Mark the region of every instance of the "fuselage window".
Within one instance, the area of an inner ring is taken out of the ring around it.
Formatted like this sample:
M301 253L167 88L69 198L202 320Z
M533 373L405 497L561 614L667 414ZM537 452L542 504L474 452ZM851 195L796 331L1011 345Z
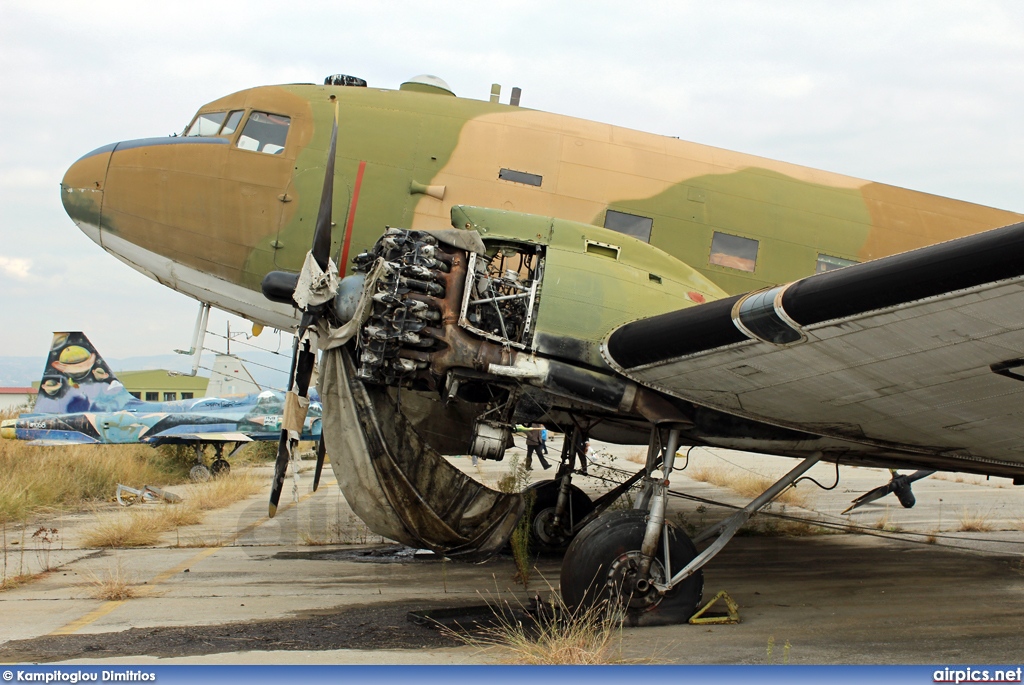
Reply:
M505 168L501 168L498 177L499 179L513 182L540 187L542 184L542 176L537 174L513 170Z
M855 261L831 256L818 253L817 262L815 273L821 273L848 266L859 263Z
M198 115L187 129L184 135L190 137L204 136L205 137L217 135L226 116L227 112L211 112L209 113L202 113Z
M759 244L756 240L715 231L713 237L709 263L748 272L754 272L756 265Z
M609 209L606 213L604 227L618 232L638 238L649 243L653 225L653 219L646 217L617 211Z
M290 124L290 117L262 112L254 111L249 117L237 143L238 148L270 154L280 154L284 148Z

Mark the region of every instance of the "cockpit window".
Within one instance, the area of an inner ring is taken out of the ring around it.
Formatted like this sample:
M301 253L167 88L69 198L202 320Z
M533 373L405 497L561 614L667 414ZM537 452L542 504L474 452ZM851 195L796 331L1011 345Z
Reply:
M243 115L244 110L235 110L228 112L212 112L199 114L185 132L184 136L197 137L229 136L235 132Z
M199 114L185 132L184 136L215 136L218 132L227 112L211 112Z
M236 145L242 149L262 152L270 154L279 154L283 151L290 123L290 118L286 116L254 111L250 115Z
M230 112L229 112L219 135L224 136L229 136L235 132L241 119L243 114L243 110L235 110Z

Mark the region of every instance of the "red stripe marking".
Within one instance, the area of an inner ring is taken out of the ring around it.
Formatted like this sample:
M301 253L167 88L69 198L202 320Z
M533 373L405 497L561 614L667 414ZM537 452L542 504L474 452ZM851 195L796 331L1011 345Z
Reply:
M348 258L355 215L365 169L366 161L360 161L354 186L352 199L348 214L339 269L344 276L347 272L348 266Z

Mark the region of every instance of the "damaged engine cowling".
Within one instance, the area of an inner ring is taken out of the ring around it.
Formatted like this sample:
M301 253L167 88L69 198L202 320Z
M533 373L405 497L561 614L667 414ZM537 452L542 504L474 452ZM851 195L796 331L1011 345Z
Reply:
M369 294L373 304L358 333L356 378L372 383L441 393L446 398L481 404L468 452L484 458L500 459L511 442L512 414L520 391L518 382L502 383L489 373L491 365L508 367L517 351L529 348L544 262L543 247L525 244L491 245L487 252L476 234L470 234L477 244L455 246L436 233L389 228L372 249L355 257L356 271L365 275L364 295ZM464 239L468 232L458 231Z

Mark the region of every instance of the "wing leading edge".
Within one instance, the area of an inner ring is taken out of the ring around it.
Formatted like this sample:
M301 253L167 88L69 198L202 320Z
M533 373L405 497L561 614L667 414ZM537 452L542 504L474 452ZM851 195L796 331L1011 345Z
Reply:
M610 365L641 384L694 403L757 421L860 444L936 456L936 463L961 465L967 470L1020 477L1024 473L1024 303L1024 223L1014 225L803 279L787 285L730 298L623 325L611 334L602 349Z

